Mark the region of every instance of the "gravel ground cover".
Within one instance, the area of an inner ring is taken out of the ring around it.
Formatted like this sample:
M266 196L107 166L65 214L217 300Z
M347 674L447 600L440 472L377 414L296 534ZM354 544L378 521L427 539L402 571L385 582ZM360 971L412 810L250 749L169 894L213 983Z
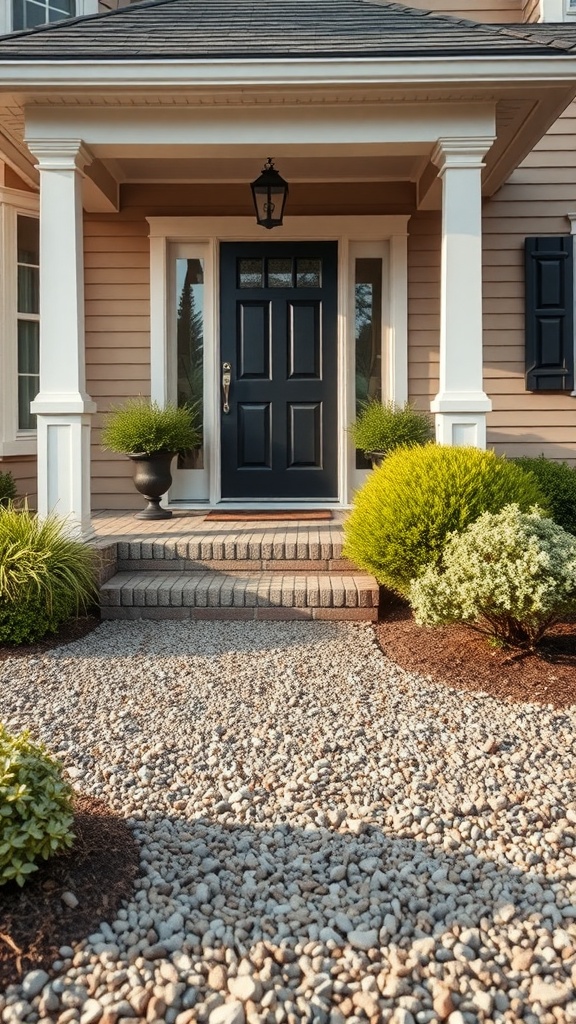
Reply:
M141 846L141 871L131 901L76 947L62 948L50 974L34 970L0 997L5 1024L31 1021L190 1024L344 1024L400 1024L514 1022L557 1024L576 1022L576 826L574 729L576 708L507 703L481 694L457 692L401 670L382 655L368 625L332 623L109 623L71 645L25 658L7 658L0 666L0 715L12 729L28 727L65 762L77 788L125 814Z

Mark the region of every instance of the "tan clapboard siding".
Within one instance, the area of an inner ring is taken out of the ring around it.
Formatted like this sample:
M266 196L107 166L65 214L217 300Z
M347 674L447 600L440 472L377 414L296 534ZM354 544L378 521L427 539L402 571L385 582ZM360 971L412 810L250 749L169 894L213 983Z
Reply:
M439 243L440 231L439 213L416 213L409 222L408 256L409 276L409 396L416 406L425 409L438 389L438 345L439 323L440 255Z
M526 392L524 381L524 239L527 235L568 234L570 229L566 214L576 210L576 182L568 160L570 152L572 164L576 129L576 104L572 104L498 193L484 207L484 350L485 388L493 400L494 410L489 417L489 444L510 454L538 454L543 451L550 456L576 462L576 399L561 393L537 394Z
M104 413L130 396L150 395L149 282L149 249L148 226L143 217L129 219L92 215L85 218L85 278L87 390L97 404L98 412L94 418L92 437L92 506L95 510L103 508L139 508L142 502L132 483L132 466L125 457L102 451L100 441Z
M11 457L0 459L0 473L10 473L13 477L16 484L18 497L22 499L26 498L30 508L35 509L37 500L37 466L35 457Z
M567 233L566 211L576 209L576 180L570 190L562 185L564 198L562 212L554 200L555 190L554 176L546 164L537 175L532 168L533 180L528 186L522 173L518 187L514 177L484 208L484 385L493 402L494 410L488 421L490 445L511 455L536 455L542 452L551 457L576 462L576 399L559 393L537 394L526 392L524 382L524 288L523 245L526 234ZM440 276L440 214L418 213L411 218L409 226L409 394L415 404L424 408L438 389L439 292ZM548 161L547 150L541 150Z
M405 6L432 11L437 14L444 14L489 23L518 23L528 19L523 15L523 0L467 0L424 0L403 0Z

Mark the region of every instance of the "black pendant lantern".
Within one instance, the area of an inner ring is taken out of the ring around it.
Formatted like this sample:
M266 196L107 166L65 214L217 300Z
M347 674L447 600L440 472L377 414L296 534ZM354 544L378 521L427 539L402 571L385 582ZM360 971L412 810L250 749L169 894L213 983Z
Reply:
M274 167L272 157L268 159L259 177L251 183L254 204L258 224L269 229L282 225L285 205L288 192L288 184Z

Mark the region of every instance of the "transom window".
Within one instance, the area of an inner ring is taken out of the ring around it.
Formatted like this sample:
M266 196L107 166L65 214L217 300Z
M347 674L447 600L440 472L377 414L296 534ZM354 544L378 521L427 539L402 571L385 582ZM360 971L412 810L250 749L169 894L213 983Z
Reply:
M13 0L13 30L19 30L28 29L76 15L76 0Z

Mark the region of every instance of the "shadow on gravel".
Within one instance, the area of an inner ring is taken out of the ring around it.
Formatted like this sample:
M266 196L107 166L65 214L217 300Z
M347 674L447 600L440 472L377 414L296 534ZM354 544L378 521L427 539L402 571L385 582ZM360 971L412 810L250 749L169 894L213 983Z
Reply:
M378 977L378 990L370 989L379 1013L428 976L427 963L436 960L435 976L454 980L454 961L474 961L466 973L494 991L505 991L511 969L517 982L528 975L535 945L534 927L553 929L563 921L562 910L568 899L561 883L568 880L567 866L545 876L538 870L480 858L468 845L445 849L369 826L359 835L319 827L297 828L281 821L274 827L222 823L206 818L191 820L152 812L146 821L131 822L140 847L140 873L135 882L138 914L146 920L124 947L106 925L99 924L112 973L118 961L142 956L153 964L178 951L206 964L203 983L190 990L190 1007L212 995L206 973L215 963L214 949L232 950L236 958L249 957L259 970L266 960L262 994L273 990L280 1005L297 1000L308 987L299 958L306 943L322 943L324 962L339 962L360 981L370 972ZM307 996L306 1008L318 1003L320 1018L345 998L324 984L324 995ZM555 963L541 961L543 974L552 974L556 983L569 985L569 970L558 951ZM18 941L28 947L24 970L36 967L34 934L26 933L26 919L19 918ZM105 857L94 866L102 875L89 878L92 889L110 885ZM77 910L63 911L60 890L53 891L58 907L52 921L73 920ZM511 966L510 945L523 946L528 959L523 967ZM419 940L418 958L410 968L403 969L403 953ZM63 927L62 934L50 935L52 950L70 935ZM175 959L185 985L190 967ZM419 997L429 1010L433 999L421 987ZM79 878L75 892L81 908L85 897ZM126 946L139 941L139 947L128 954ZM10 976L10 964L4 964L6 978Z
M527 933L544 919L551 928L562 921L562 908L571 902L561 883L569 883L568 862L552 874L548 862L546 875L538 870L545 865L522 866L496 861L450 839L452 850L385 832L369 824L361 835L314 827L301 829L282 822L271 828L248 824L228 825L204 818L188 822L180 818L159 816L136 825L136 835L142 846L143 885L156 905L167 909L174 899L187 905L185 943L204 938L204 945L229 945L242 954L255 941L280 936L287 945L318 939L345 946L347 934L358 926L379 930L374 949L391 942L407 947L414 939L450 931L457 924L461 928L502 929L504 937L512 926ZM564 834L566 847L574 843L574 835ZM322 935L323 929L334 929L334 936Z

